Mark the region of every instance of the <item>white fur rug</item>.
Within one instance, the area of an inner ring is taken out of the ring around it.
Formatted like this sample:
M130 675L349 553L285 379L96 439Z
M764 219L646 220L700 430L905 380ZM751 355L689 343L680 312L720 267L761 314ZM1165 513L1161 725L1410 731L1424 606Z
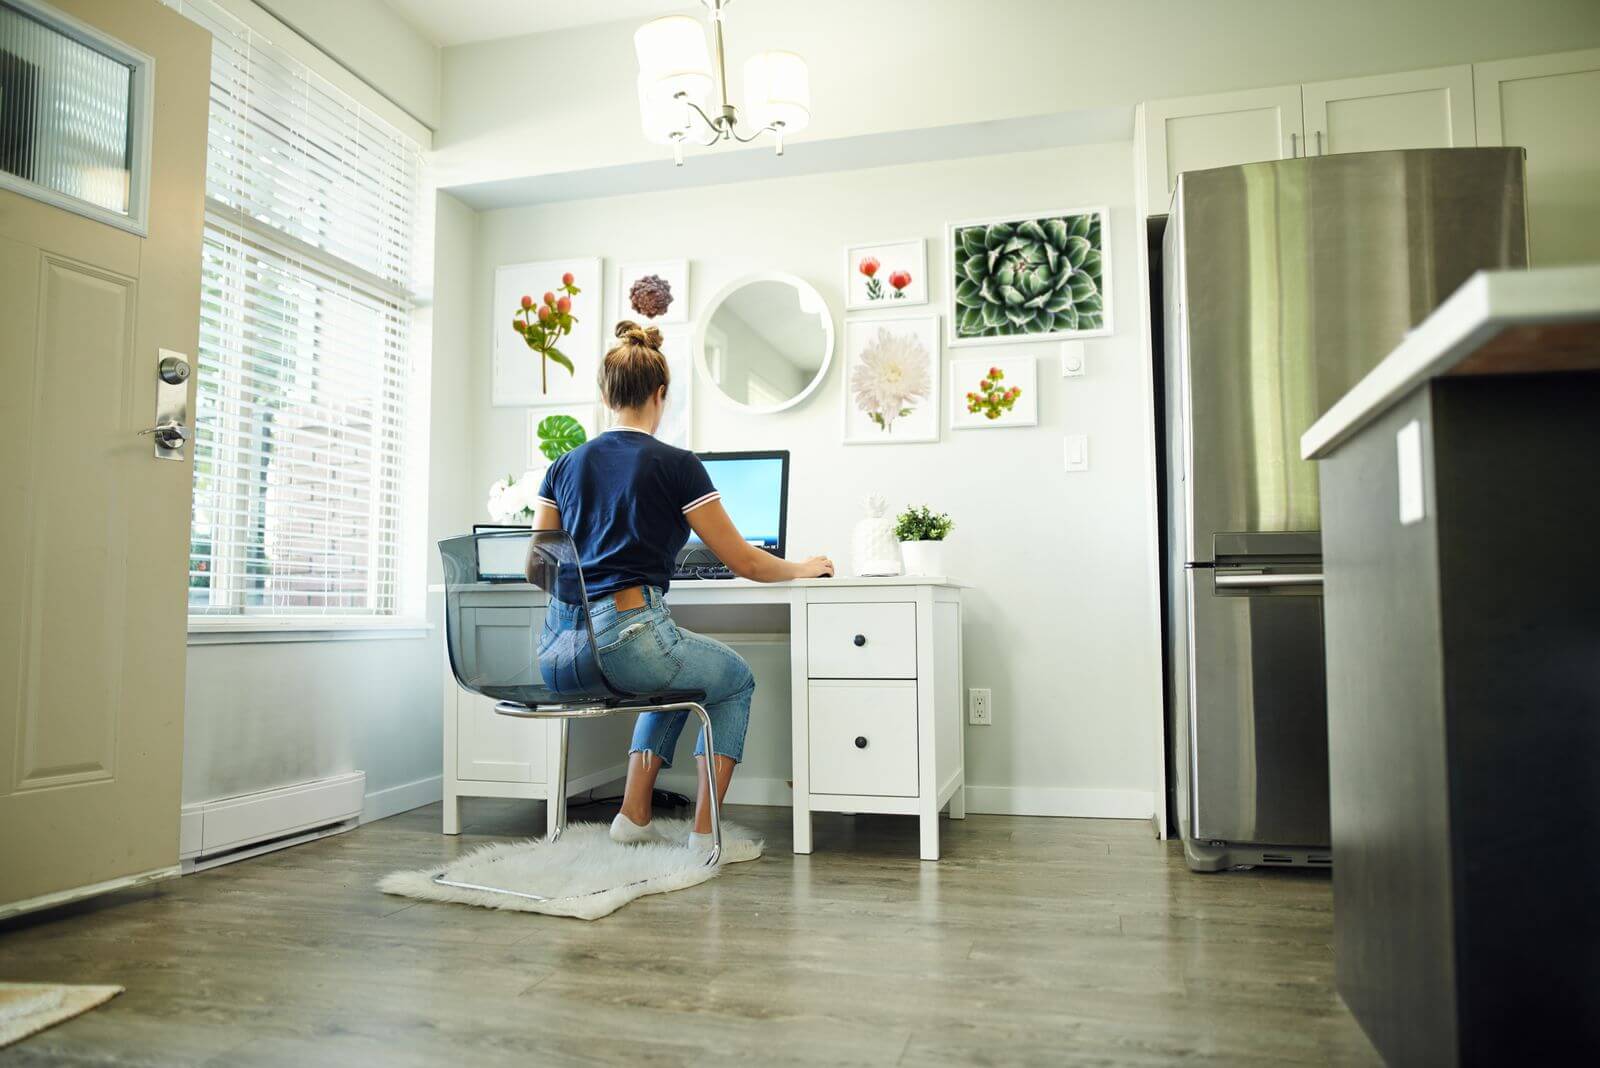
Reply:
M688 819L657 819L652 822L669 841L640 845L620 845L610 840L608 823L571 823L553 846L540 839L484 846L435 869L395 872L381 879L377 888L388 894L591 920L606 916L638 897L686 888L712 879L725 864L759 859L764 842L745 829L724 820L722 862L715 868L706 866L704 855L687 849ZM546 901L440 885L432 881L441 872L454 881L502 887L551 898Z

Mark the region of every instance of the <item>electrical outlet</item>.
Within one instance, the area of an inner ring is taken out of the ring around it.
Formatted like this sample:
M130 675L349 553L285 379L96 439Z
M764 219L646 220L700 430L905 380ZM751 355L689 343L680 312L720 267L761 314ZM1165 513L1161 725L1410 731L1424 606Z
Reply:
M976 725L990 725L992 721L992 699L991 690L986 688L982 689L974 688L969 690L969 723Z

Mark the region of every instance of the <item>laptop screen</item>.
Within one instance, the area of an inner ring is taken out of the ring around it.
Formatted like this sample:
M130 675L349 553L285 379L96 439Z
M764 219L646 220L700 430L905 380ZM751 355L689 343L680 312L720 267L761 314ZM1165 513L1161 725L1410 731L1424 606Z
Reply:
M778 555L783 556L786 524L787 453L700 454L713 486L721 493L721 502L735 526L748 543ZM698 539L692 535L687 548L702 548Z

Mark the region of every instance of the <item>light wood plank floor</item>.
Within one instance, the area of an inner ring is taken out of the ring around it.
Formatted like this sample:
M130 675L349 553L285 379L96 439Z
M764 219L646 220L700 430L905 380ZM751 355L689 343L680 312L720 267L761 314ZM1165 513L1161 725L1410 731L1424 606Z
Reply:
M1374 1064L1378 1058L1332 990L1330 885L1325 873L1262 872L1196 876L1141 823L987 816L944 822L945 860L920 864L914 820L880 816L818 815L813 856L791 855L788 809L732 808L729 817L765 833L768 855L686 891L642 899L595 923L392 898L372 888L383 872L433 864L483 842L538 833L544 821L538 802L467 801L460 838L441 836L436 804L326 840L0 926L0 978L123 984L129 991L105 1007L1 1052L0 1064L229 1065L602 1065L636 1059L654 1066L723 1064L916 1065ZM585 807L574 819L609 818L609 811Z

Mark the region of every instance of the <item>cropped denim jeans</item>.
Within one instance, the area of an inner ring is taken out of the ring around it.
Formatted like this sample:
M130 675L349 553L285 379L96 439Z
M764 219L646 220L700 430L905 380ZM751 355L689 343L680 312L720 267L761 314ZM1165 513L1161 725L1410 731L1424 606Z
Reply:
M742 757L755 681L749 666L737 652L719 641L676 627L659 589L645 589L645 606L619 613L609 595L589 604L601 668L611 685L629 694L645 694L669 690L700 690L706 693L705 707L711 721L714 752L738 762ZM642 712L636 724L629 752L651 752L668 768L689 712ZM706 754L703 730L693 751L697 757Z

